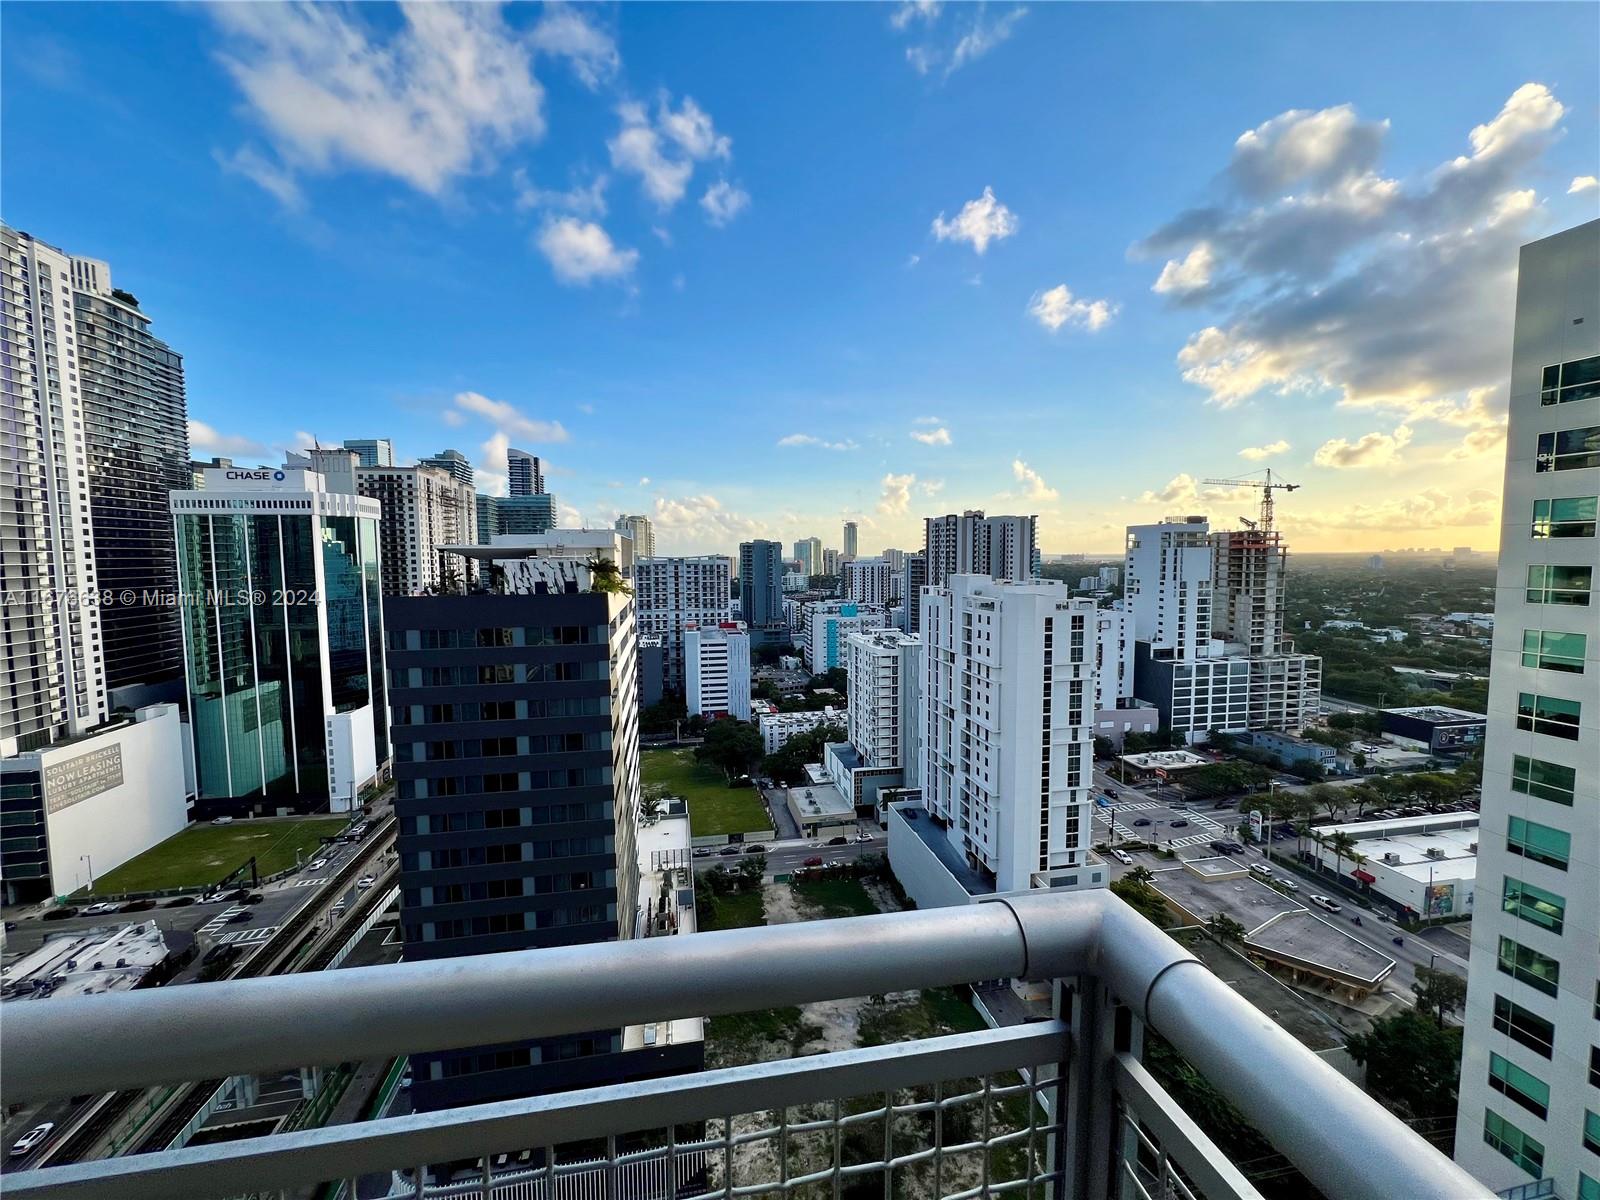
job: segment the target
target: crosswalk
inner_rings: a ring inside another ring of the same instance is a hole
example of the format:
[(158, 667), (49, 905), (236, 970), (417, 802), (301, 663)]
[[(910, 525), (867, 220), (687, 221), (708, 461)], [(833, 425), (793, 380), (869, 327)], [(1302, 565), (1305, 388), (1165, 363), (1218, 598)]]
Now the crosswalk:
[(199, 928), (199, 932), (205, 934), (215, 934), (222, 930), (229, 922), (231, 918), (239, 913), (247, 911), (246, 905), (231, 905)]
[(270, 926), (231, 931), (220, 934), (217, 938), (218, 944), (234, 944), (242, 946), (251, 945), (268, 941), (277, 931), (279, 926)]

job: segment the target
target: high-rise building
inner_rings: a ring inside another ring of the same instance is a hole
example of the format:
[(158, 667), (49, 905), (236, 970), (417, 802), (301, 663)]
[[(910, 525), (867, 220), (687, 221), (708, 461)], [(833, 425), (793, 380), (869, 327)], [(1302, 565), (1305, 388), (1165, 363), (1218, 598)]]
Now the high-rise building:
[(730, 618), (732, 567), (729, 557), (712, 555), (697, 557), (661, 557), (635, 561), (633, 582), (639, 632), (662, 638), (664, 653), (664, 686), (670, 691), (682, 694), (685, 684), (684, 630), (688, 624), (715, 625)]
[(841, 555), (838, 550), (825, 548), (822, 553), (822, 567), (821, 574), (830, 577), (837, 577), (840, 572)]
[(208, 473), (204, 490), (174, 491), (169, 498), (177, 537), (188, 696), (199, 812), (266, 815), (284, 807), (348, 811), (389, 758), (377, 500), (330, 491), (316, 471), (224, 469)]
[(5, 657), (0, 664), (0, 757), (37, 749), (100, 724), (108, 714), (101, 606), (74, 602), (101, 591), (95, 561), (89, 478), (90, 455), (83, 436), (84, 400), (73, 379), (86, 369), (74, 325), (74, 261), (58, 249), (0, 225), (0, 269), (3, 273), (3, 351), (7, 367), (0, 374), (4, 431), (0, 447), (0, 586), (7, 598), (0, 615)]
[(858, 555), (858, 537), (859, 533), (858, 524), (852, 521), (843, 523), (843, 545), (842, 558), (846, 560), (855, 559)]
[(353, 452), (358, 456), (358, 466), (365, 468), (393, 467), (395, 463), (392, 440), (386, 439), (346, 439), (343, 443), (343, 448)]
[(1129, 635), (1129, 614), (1121, 609), (1109, 608), (1096, 610), (1096, 710), (1116, 710), (1120, 702), (1133, 696), (1133, 678), (1132, 641)]
[(823, 574), (823, 550), (821, 541), (816, 536), (797, 540), (794, 544), (794, 556), (800, 565), (800, 573), (807, 576)]
[(739, 544), (739, 571), (741, 611), (744, 621), (753, 630), (762, 629), (783, 622), (783, 598), (782, 583), (784, 563), (781, 542), (758, 539)]
[(455, 449), (446, 449), (435, 455), (419, 459), (418, 465), (442, 470), (458, 482), (472, 488), (475, 484), (475, 475), (472, 465), (465, 455)]
[(1544, 1180), (1562, 1200), (1600, 1197), (1600, 909), (1600, 666), (1600, 599), (1595, 596), (1600, 489), (1600, 220), (1522, 247), (1510, 376), (1509, 426), (1482, 786), (1481, 822), (1455, 1148), (1456, 1160), (1502, 1196)]
[(476, 495), (471, 486), (436, 468), (420, 466), (357, 469), (356, 487), (359, 494), (378, 500), (381, 506), (380, 547), (382, 589), (386, 595), (416, 595), (438, 588), (450, 580), (459, 586), (467, 582), (455, 574), (461, 567), (441, 560), (440, 546), (471, 544), (478, 540)]
[(1090, 860), (1093, 744), (1095, 606), (1091, 599), (1074, 599), (1062, 581), (1011, 582), (958, 573), (925, 593), (921, 612), (924, 674), (921, 784), (925, 808), (941, 822), (952, 850), (991, 879), (997, 891), (1084, 885)]
[[(523, 593), (391, 598), (387, 601), (393, 693), (402, 924), (408, 961), (563, 946), (635, 937), (641, 900), (637, 849), (640, 797), (635, 625), (627, 595), (589, 590), (590, 574), (579, 559), (542, 559), (534, 589)], [(700, 1042), (654, 1046), (631, 1053), (622, 1029), (602, 1028), (558, 1038), (413, 1055), (413, 1103), (422, 1112), (603, 1084), (700, 1066)]]
[(1213, 553), (1213, 597), (1211, 606), (1213, 631), (1226, 642), (1240, 645), (1251, 655), (1275, 654), (1281, 650), (1286, 554), (1279, 531), (1258, 525), (1241, 530), (1213, 532), (1210, 536)]
[(833, 783), (859, 808), (875, 805), (883, 788), (918, 787), (921, 757), (922, 644), (919, 639), (894, 629), (870, 629), (849, 633), (844, 640), (843, 662), (848, 674), (848, 742), (827, 747), (826, 766)]
[(496, 525), (492, 531), (479, 530), (480, 539), (495, 535), (526, 535), (541, 534), (556, 527), (557, 509), (556, 497), (547, 493), (540, 492), (527, 495), (513, 495), (494, 498), (492, 512)]
[(684, 634), (686, 708), (690, 715), (733, 718), (748, 721), (751, 715), (751, 640), (744, 622), (724, 621), (714, 625), (687, 624)]
[(188, 485), (192, 490), (199, 490), (203, 488), (204, 472), (208, 470), (231, 468), (235, 465), (233, 459), (227, 457), (215, 456), (209, 460), (191, 460), (189, 465), (190, 469), (190, 481)]
[(880, 558), (846, 560), (841, 567), (841, 592), (844, 599), (888, 607), (898, 594), (893, 573), (887, 561)]
[(904, 550), (890, 548), (885, 548), (880, 555), (889, 565), (892, 571), (898, 574), (903, 573), (906, 555)]
[(545, 490), (544, 475), (540, 459), (524, 451), (512, 448), (507, 450), (508, 490), (510, 496), (517, 497), (543, 494)]
[(808, 669), (819, 674), (844, 665), (844, 644), (849, 635), (857, 632), (887, 627), (887, 611), (883, 607), (840, 600), (812, 602), (803, 607), (802, 630), (798, 639), (803, 659)]
[(1131, 615), (1133, 639), (1150, 644), (1153, 651), (1181, 662), (1207, 655), (1212, 635), (1213, 556), (1207, 519), (1202, 516), (1169, 517), (1157, 524), (1128, 527), (1125, 567), (1125, 606)]
[(963, 513), (926, 518), (924, 551), (928, 585), (940, 584), (951, 574), (980, 574), (999, 579), (1026, 581), (1037, 576), (1037, 518), (1033, 516), (987, 516), (980, 510), (968, 510)]
[[(1158, 708), (1163, 725), (1193, 741), (1203, 740), (1209, 731), (1278, 730), (1296, 732), (1318, 716), (1320, 708), (1321, 658), (1295, 652), (1284, 634), (1281, 595), (1285, 550), (1275, 536), (1250, 541), (1250, 531), (1212, 535), (1205, 516), (1180, 516), (1151, 525), (1129, 527), (1123, 581), (1133, 654), (1134, 696)], [(1220, 621), (1214, 606), (1220, 594), (1226, 598), (1230, 613)], [(1225, 578), (1224, 588), (1216, 587), (1219, 573)]]
[(927, 556), (923, 553), (906, 554), (904, 570), (903, 596), (906, 609), (905, 620), (906, 632), (916, 634), (920, 629), (920, 606), (922, 589), (927, 583)]
[(99, 644), (92, 649), (102, 660), (106, 690), (173, 683), (183, 676), (182, 646), (177, 611), (171, 600), (176, 588), (176, 562), (167, 493), (191, 486), (183, 358), (150, 332), (151, 320), (133, 295), (113, 285), (109, 266), (102, 261), (73, 256), (6, 228), (7, 257), (33, 258), (27, 292), (16, 291), (8, 304), (7, 328), (32, 327), (21, 347), (39, 356), (28, 365), (58, 372), (61, 389), (62, 442), (39, 434), (34, 417), (20, 410), (13, 416), (14, 390), (32, 386), (19, 377), (7, 383), (7, 413), (16, 431), (32, 428), (33, 454), (68, 452), (55, 471), (76, 472), (79, 460), (87, 473), (88, 525), (79, 524), (73, 542), (82, 540), (92, 554), (99, 605)]
[(652, 521), (644, 515), (624, 515), (618, 517), (615, 523), (615, 529), (628, 534), (633, 543), (632, 557), (636, 559), (641, 558), (655, 557), (655, 546)]

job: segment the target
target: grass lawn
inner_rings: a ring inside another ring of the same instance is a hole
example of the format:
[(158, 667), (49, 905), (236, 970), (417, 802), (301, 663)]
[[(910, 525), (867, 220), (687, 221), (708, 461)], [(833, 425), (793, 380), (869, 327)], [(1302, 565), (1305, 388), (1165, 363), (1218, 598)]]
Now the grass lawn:
[(208, 885), (217, 881), (255, 855), (259, 874), (270, 875), (295, 864), (297, 851), (311, 852), (323, 837), (339, 833), (350, 821), (345, 817), (316, 817), (308, 818), (270, 818), (239, 820), (225, 827), (206, 824), (193, 825), (95, 880), (95, 893), (109, 895)]
[(916, 1001), (908, 1003), (873, 1002), (863, 1008), (860, 1021), (860, 1044), (865, 1047), (963, 1032), (972, 1032), (986, 1027), (982, 1018), (969, 1001), (948, 988), (923, 989)]
[(817, 920), (876, 914), (880, 911), (859, 881), (852, 879), (802, 881), (794, 885), (796, 896), (803, 904), (819, 910)]
[(721, 770), (695, 761), (692, 749), (662, 749), (642, 752), (641, 758), (644, 796), (676, 795), (687, 799), (693, 836), (739, 833), (771, 829), (771, 820), (756, 788), (729, 788)]
[(697, 907), (697, 928), (701, 931), (706, 931), (759, 926), (766, 924), (762, 892), (758, 891), (717, 897), (707, 896)]

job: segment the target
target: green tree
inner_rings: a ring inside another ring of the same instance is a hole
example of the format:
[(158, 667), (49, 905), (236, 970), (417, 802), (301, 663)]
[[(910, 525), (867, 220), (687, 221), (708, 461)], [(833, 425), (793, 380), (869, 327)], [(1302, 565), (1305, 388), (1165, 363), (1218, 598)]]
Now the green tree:
[(1336, 854), (1336, 877), (1343, 877), (1342, 864), (1345, 858), (1350, 856), (1354, 850), (1355, 840), (1348, 832), (1342, 830), (1334, 833), (1326, 838), (1326, 847)]
[(695, 749), (696, 759), (716, 766), (732, 779), (749, 773), (761, 760), (764, 748), (758, 729), (746, 722), (731, 719), (715, 721), (707, 728), (702, 744)]
[(1134, 879), (1131, 873), (1113, 881), (1110, 885), (1111, 891), (1159, 928), (1165, 928), (1170, 921), (1166, 901), (1147, 881)]
[(639, 716), (639, 728), (642, 735), (674, 733), (678, 722), (687, 718), (687, 710), (684, 700), (669, 696), (654, 704), (641, 709)]
[(1460, 1010), (1465, 1002), (1467, 991), (1466, 979), (1446, 970), (1419, 966), (1416, 970), (1412, 989), (1416, 997), (1418, 1008), (1435, 1012), (1437, 1025), (1443, 1028), (1446, 1015)]
[(1103, 736), (1096, 736), (1093, 741), (1094, 748), (1093, 752), (1096, 759), (1109, 759), (1115, 757), (1116, 753), (1115, 745), (1110, 738)]
[(591, 591), (626, 595), (631, 593), (631, 586), (623, 578), (615, 561), (605, 557), (598, 557), (587, 561), (586, 566), (591, 574)]
[(1230, 942), (1242, 943), (1249, 932), (1244, 925), (1234, 919), (1222, 914), (1216, 914), (1211, 917), (1206, 925), (1207, 931), (1219, 944), (1226, 944)]
[(1357, 1063), (1366, 1067), (1368, 1089), (1386, 1102), (1417, 1118), (1446, 1117), (1456, 1114), (1462, 1039), (1460, 1027), (1443, 1027), (1416, 1010), (1377, 1020), (1368, 1032), (1350, 1037), (1346, 1048)]
[(847, 740), (847, 733), (842, 725), (830, 722), (809, 731), (793, 736), (771, 755), (767, 755), (761, 762), (762, 772), (777, 781), (789, 785), (803, 783), (807, 777), (804, 769), (807, 764), (820, 762), (826, 745)]

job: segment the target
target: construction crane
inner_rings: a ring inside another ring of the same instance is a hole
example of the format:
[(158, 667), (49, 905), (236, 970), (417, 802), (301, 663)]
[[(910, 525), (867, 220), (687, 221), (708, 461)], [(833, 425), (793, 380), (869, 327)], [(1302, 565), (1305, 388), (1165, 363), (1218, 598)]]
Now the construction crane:
[(1208, 478), (1201, 482), (1206, 485), (1238, 487), (1252, 487), (1262, 491), (1259, 525), (1261, 532), (1269, 532), (1273, 529), (1274, 491), (1279, 490), (1290, 492), (1298, 489), (1301, 485), (1274, 480), (1271, 469), (1264, 470), (1265, 479), (1252, 477), (1236, 478)]

